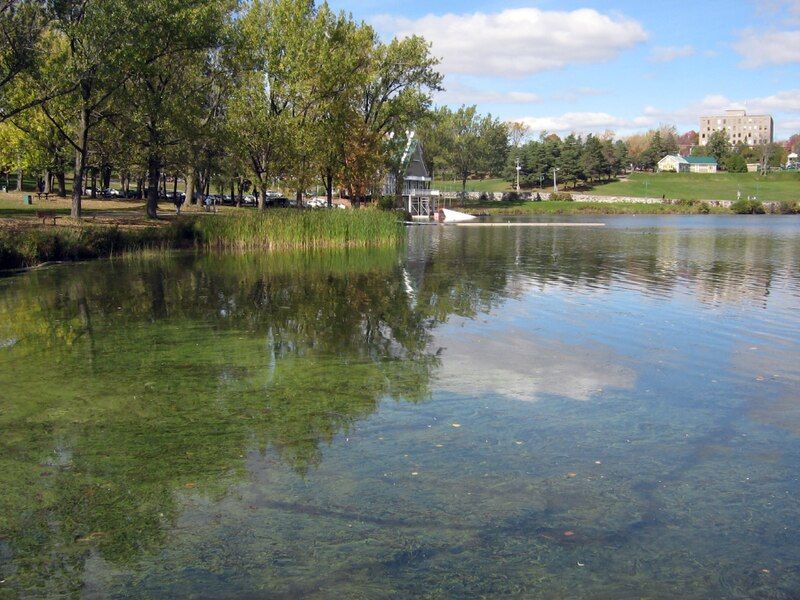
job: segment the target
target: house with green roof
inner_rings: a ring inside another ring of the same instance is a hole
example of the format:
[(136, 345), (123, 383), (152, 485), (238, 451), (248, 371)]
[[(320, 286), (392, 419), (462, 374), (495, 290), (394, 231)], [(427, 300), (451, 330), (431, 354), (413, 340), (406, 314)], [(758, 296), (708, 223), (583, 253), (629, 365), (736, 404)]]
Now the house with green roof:
[(716, 159), (711, 156), (688, 156), (683, 158), (689, 165), (689, 171), (695, 173), (717, 173), (718, 169), (718, 165)]
[(700, 173), (717, 173), (718, 169), (717, 161), (714, 157), (704, 156), (693, 156), (667, 155), (658, 162), (658, 172), (674, 172), (681, 173), (685, 172)]

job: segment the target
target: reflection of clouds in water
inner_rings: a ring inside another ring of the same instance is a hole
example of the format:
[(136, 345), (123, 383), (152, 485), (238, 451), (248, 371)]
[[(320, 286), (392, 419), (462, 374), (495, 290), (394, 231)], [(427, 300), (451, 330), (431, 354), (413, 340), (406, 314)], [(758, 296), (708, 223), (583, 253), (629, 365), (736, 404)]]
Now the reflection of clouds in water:
[(494, 393), (524, 401), (535, 401), (546, 395), (557, 395), (576, 400), (589, 400), (594, 394), (608, 387), (628, 389), (634, 388), (635, 371), (622, 365), (624, 359), (611, 349), (595, 342), (578, 345), (571, 345), (514, 329), (499, 331), (487, 331), (481, 334), (460, 335), (456, 332), (437, 337), (437, 343), (447, 349), (443, 352), (441, 369), (437, 378), (439, 388), (461, 394), (474, 395)]

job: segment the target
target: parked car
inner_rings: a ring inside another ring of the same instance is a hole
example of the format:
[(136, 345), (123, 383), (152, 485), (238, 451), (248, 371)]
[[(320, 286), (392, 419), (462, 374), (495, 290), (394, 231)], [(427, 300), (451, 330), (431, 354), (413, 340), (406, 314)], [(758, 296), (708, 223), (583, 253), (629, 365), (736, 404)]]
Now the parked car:
[(255, 196), (250, 194), (245, 194), (242, 199), (242, 204), (245, 206), (255, 206), (257, 203)]
[(122, 193), (118, 190), (110, 188), (106, 188), (99, 193), (105, 198), (118, 198), (122, 197)]
[(270, 197), (268, 196), (265, 202), (265, 208), (287, 208), (290, 206), (290, 202), (287, 198), (283, 197)]

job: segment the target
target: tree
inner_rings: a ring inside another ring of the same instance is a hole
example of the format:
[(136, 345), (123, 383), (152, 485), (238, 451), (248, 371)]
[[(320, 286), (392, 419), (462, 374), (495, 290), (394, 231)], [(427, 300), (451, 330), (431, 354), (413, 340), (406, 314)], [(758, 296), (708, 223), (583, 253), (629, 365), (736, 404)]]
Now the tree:
[(599, 139), (593, 135), (589, 135), (583, 145), (580, 161), (581, 170), (585, 179), (590, 182), (598, 179), (603, 175), (608, 173), (607, 162), (603, 150), (603, 146)]
[(702, 150), (708, 156), (713, 156), (719, 164), (724, 164), (725, 160), (731, 152), (731, 145), (729, 140), (727, 131), (723, 129), (715, 131), (710, 134), (706, 145)]
[(109, 116), (106, 110), (112, 97), (120, 92), (125, 82), (136, 67), (137, 50), (141, 46), (130, 33), (135, 30), (140, 36), (145, 33), (128, 0), (107, 0), (103, 2), (86, 2), (78, 0), (67, 0), (54, 4), (52, 29), (55, 40), (39, 77), (41, 90), (56, 89), (62, 79), (72, 83), (72, 91), (56, 104), (51, 100), (42, 104), (43, 111), (74, 151), (73, 191), (71, 216), (78, 219), (81, 215), (81, 200), (90, 142), (90, 135), (95, 127)]
[(168, 155), (189, 136), (194, 134), (192, 117), (200, 113), (215, 114), (217, 106), (206, 106), (204, 90), (210, 83), (232, 85), (235, 80), (234, 74), (223, 66), (225, 56), (219, 43), (225, 30), (229, 3), (223, 0), (198, 0), (190, 4), (176, 0), (148, 0), (146, 28), (150, 42), (139, 57), (126, 82), (127, 92), (119, 102), (126, 108), (123, 112), (127, 139), (141, 147), (145, 156), (147, 179), (146, 209), (148, 218), (156, 218), (162, 177)]
[(571, 183), (575, 186), (578, 180), (582, 180), (585, 177), (581, 166), (582, 144), (582, 140), (574, 134), (571, 134), (565, 138), (557, 163), (558, 169), (558, 178), (567, 183)]
[(454, 112), (444, 106), (436, 111), (439, 124), (435, 131), (440, 138), (439, 147), (443, 149), (444, 162), (455, 172), (462, 184), (462, 195), (466, 195), (466, 183), (470, 176), (486, 173), (498, 173), (503, 169), (508, 151), (508, 133), (506, 124), (490, 115), (482, 116), (477, 111), (477, 106), (461, 107)]
[(0, 5), (0, 122), (10, 118), (40, 104), (46, 99), (57, 96), (64, 88), (63, 84), (44, 94), (23, 96), (17, 94), (15, 88), (21, 85), (30, 86), (35, 76), (44, 49), (42, 40), (48, 21), (45, 3), (37, 0), (1, 0)]
[(515, 148), (522, 146), (530, 134), (530, 128), (526, 123), (519, 121), (514, 122), (510, 122), (507, 124), (508, 130), (508, 136), (510, 145)]
[(745, 160), (742, 155), (738, 153), (735, 153), (728, 156), (726, 160), (724, 165), (726, 171), (733, 173), (747, 173), (747, 164)]

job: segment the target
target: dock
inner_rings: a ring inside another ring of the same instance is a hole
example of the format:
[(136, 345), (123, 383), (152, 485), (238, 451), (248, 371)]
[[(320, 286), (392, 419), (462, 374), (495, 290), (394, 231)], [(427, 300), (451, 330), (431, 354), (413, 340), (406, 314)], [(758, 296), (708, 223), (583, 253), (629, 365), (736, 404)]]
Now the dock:
[(476, 222), (446, 223), (442, 225), (449, 225), (461, 227), (604, 227), (606, 223), (572, 222), (508, 222), (504, 223), (496, 222)]
[(406, 225), (426, 226), (437, 225), (457, 227), (530, 227), (538, 228), (547, 227), (590, 227), (594, 228), (601, 227), (605, 227), (606, 223), (588, 222), (459, 222), (447, 223), (411, 221), (405, 221)]

